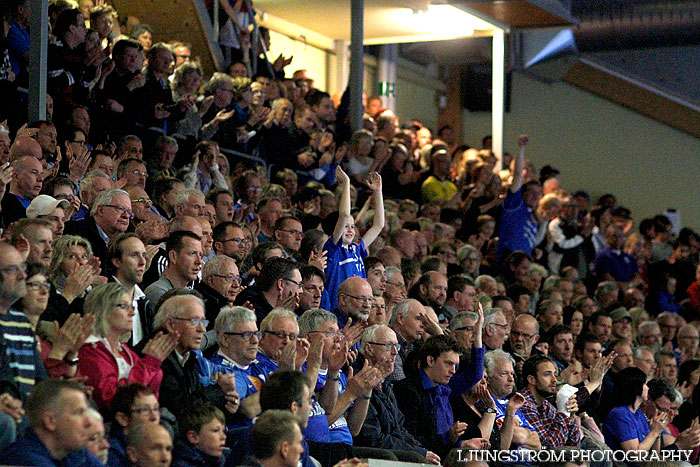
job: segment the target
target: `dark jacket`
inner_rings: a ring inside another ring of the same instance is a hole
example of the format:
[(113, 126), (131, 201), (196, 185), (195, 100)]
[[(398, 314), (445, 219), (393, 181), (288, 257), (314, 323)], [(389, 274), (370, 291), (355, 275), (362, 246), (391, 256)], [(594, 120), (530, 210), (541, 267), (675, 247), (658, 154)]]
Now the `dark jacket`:
[(195, 355), (191, 354), (185, 363), (184, 367), (180, 365), (174, 350), (162, 363), (163, 377), (161, 384), (159, 397), (160, 405), (166, 408), (178, 418), (183, 409), (185, 409), (196, 402), (210, 402), (223, 410), (225, 403), (224, 394), (220, 387), (216, 384), (206, 387), (202, 385), (197, 373), (197, 363)]
[(130, 463), (126, 453), (126, 437), (121, 427), (115, 422), (112, 427), (108, 439), (110, 445), (107, 464), (108, 467), (129, 467)]
[(1, 203), (2, 226), (6, 228), (13, 222), (26, 217), (26, 208), (22, 205), (17, 196), (9, 192), (8, 189), (3, 197)]
[(176, 443), (173, 459), (172, 467), (223, 467), (226, 462), (226, 456), (224, 455), (218, 458), (209, 455), (198, 449), (190, 444), (178, 439)]
[(100, 235), (98, 228), (94, 219), (90, 214), (83, 219), (76, 221), (70, 221), (65, 224), (64, 235), (77, 235), (83, 237), (91, 244), (93, 255), (100, 259), (101, 265), (102, 275), (106, 275), (107, 255), (108, 251), (107, 244)]
[(199, 291), (203, 297), (205, 305), (205, 316), (209, 323), (207, 330), (212, 330), (214, 327), (214, 322), (222, 307), (228, 306), (228, 299), (220, 294), (220, 293), (202, 281), (195, 286), (195, 290)]
[(101, 462), (84, 448), (70, 453), (69, 455), (62, 459), (54, 459), (51, 455), (46, 447), (37, 436), (33, 430), (29, 429), (26, 434), (0, 452), (0, 458), (5, 465), (15, 465), (45, 467), (72, 467), (76, 466), (87, 467), (102, 467)]
[(256, 286), (243, 290), (236, 298), (234, 305), (241, 306), (248, 301), (253, 305), (258, 325), (261, 323), (261, 322), (273, 308), (269, 303), (257, 285)]
[(381, 390), (376, 388), (373, 390), (365, 421), (358, 436), (354, 440), (356, 445), (361, 446), (393, 450), (404, 450), (413, 451), (425, 455), (427, 451), (420, 443), (404, 426), (405, 418), (398, 406), (391, 384), (385, 381), (380, 386)]
[(450, 447), (445, 444), (442, 437), (437, 431), (437, 422), (435, 408), (428, 392), (423, 387), (419, 371), (409, 371), (405, 379), (393, 382), (393, 388), (395, 392), (398, 407), (405, 417), (404, 427), (426, 448), (443, 458), (448, 452)]

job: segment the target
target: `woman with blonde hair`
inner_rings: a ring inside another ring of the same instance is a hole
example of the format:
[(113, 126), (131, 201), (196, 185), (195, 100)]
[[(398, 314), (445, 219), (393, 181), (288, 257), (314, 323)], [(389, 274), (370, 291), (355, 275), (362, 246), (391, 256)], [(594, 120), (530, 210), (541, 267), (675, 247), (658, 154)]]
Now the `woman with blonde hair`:
[(130, 292), (118, 283), (108, 283), (94, 288), (85, 299), (84, 312), (86, 316), (94, 316), (95, 320), (94, 332), (80, 348), (78, 363), (78, 375), (87, 377), (86, 384), (93, 388), (92, 396), (100, 410), (109, 408), (111, 401), (119, 386), (131, 383), (140, 383), (151, 388), (157, 396), (163, 376), (160, 363), (174, 350), (178, 335), (171, 333), (167, 334), (159, 333), (145, 345), (142, 352), (144, 356), (140, 357), (124, 343), (131, 337), (135, 312)]
[(57, 320), (61, 326), (72, 313), (82, 313), (82, 307), (83, 299), (90, 287), (106, 283), (106, 277), (100, 276), (100, 260), (93, 256), (90, 243), (82, 237), (73, 235), (65, 235), (55, 240), (53, 245), (54, 249), (49, 267), (47, 276), (50, 282), (49, 301), (45, 312), (41, 315), (41, 320), (53, 322)]

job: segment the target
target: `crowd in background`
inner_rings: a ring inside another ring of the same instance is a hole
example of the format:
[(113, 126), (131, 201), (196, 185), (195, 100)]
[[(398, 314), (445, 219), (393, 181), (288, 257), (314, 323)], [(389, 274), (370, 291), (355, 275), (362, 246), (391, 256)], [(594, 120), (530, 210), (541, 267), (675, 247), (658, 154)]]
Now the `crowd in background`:
[(641, 220), (611, 193), (593, 199), (583, 186), (561, 186), (556, 161), (538, 169), (525, 156), (530, 136), (522, 134), (500, 161), (491, 150), (491, 137), (464, 145), (448, 124), (434, 132), (420, 122), (397, 116), (376, 96), (366, 96), (362, 130), (350, 130), (348, 91), (338, 99), (315, 87), (313, 77), (286, 56), (268, 57), (269, 31), (252, 26), (246, 2), (223, 2), (219, 44), (229, 64), (224, 72), (205, 73), (189, 43), (167, 36), (103, 1), (51, 0), (46, 119), (28, 122), (29, 44), (29, 0), (11, 0), (2, 5), (4, 32), (0, 37), (0, 223), (0, 460), (10, 465), (209, 466), (353, 466), (371, 458), (448, 465), (465, 462), (457, 450), (510, 450), (514, 456), (502, 465), (531, 465), (525, 452), (559, 448), (571, 457), (581, 450), (688, 451), (691, 463), (700, 455), (700, 241), (697, 234), (662, 214)]

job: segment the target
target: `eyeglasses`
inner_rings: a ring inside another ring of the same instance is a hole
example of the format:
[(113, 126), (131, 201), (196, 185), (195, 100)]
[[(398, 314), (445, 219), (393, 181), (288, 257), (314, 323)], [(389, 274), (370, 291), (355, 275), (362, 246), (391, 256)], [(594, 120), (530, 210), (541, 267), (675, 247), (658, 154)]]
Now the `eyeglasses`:
[(104, 207), (108, 207), (114, 209), (118, 212), (120, 216), (127, 215), (131, 220), (134, 216), (133, 211), (122, 206), (112, 205), (103, 205)]
[(454, 329), (454, 331), (462, 331), (473, 332), (474, 330), (474, 326), (464, 326)]
[(208, 325), (210, 321), (206, 319), (202, 318), (183, 318), (175, 317), (174, 319), (186, 321), (194, 327), (201, 325), (206, 328)]
[(285, 232), (290, 234), (296, 237), (303, 237), (303, 235), (304, 235), (302, 231), (294, 230), (278, 229), (278, 231)]
[(247, 187), (247, 191), (252, 192), (256, 192), (260, 193), (264, 190), (263, 189), (262, 187)]
[(152, 201), (148, 198), (139, 198), (135, 199), (131, 199), (131, 202), (134, 203), (143, 203), (147, 205), (149, 207), (153, 205)]
[(511, 330), (511, 335), (513, 338), (522, 337), (528, 340), (532, 339), (534, 336), (534, 334), (531, 334), (523, 333), (513, 330)]
[(115, 303), (115, 308), (125, 311), (133, 310), (134, 308), (133, 303), (117, 303), (116, 305)]
[(247, 238), (241, 238), (235, 237), (233, 238), (220, 241), (223, 243), (229, 242), (233, 242), (236, 245), (244, 244), (248, 244), (252, 241), (251, 240)]
[(373, 297), (360, 297), (344, 293), (343, 295), (349, 296), (350, 297), (362, 303), (363, 304), (370, 304), (374, 302), (375, 301)]
[(228, 282), (234, 282), (240, 284), (241, 280), (240, 276), (236, 276), (232, 274), (224, 275), (216, 274), (212, 274), (213, 276), (222, 278), (226, 280)]
[(143, 407), (135, 408), (131, 409), (131, 413), (134, 414), (143, 414), (147, 413), (152, 414), (157, 414), (160, 412), (160, 408), (161, 407), (158, 406), (154, 407)]
[(267, 331), (263, 331), (263, 334), (267, 334), (276, 336), (277, 338), (282, 339), (288, 338), (293, 341), (294, 339), (295, 341), (298, 336), (297, 335), (293, 333), (289, 333), (289, 334), (283, 332)]
[(401, 348), (401, 345), (397, 343), (386, 343), (370, 342), (366, 342), (369, 344), (380, 346), (387, 350), (392, 351), (390, 350), (394, 349), (398, 352)]
[(28, 288), (32, 290), (37, 291), (41, 289), (45, 291), (49, 291), (50, 289), (50, 284), (46, 282), (34, 281), (30, 282), (26, 282), (27, 289)]
[(506, 330), (508, 328), (508, 324), (490, 323), (493, 325), (501, 328), (502, 329)]
[(245, 332), (226, 332), (223, 334), (233, 336), (239, 336), (246, 340), (250, 341), (254, 337), (259, 340), (262, 336), (262, 333), (259, 331), (251, 332), (253, 331), (247, 331)]
[(307, 333), (310, 334), (316, 334), (314, 333), (322, 334), (325, 336), (323, 337), (332, 338), (337, 338), (341, 339), (345, 336), (339, 331), (311, 331)]
[(298, 289), (302, 289), (303, 286), (302, 282), (298, 282), (294, 280), (286, 278), (284, 278), (284, 280), (289, 282), (297, 286)]
[(15, 275), (21, 270), (22, 272), (26, 272), (27, 268), (27, 264), (24, 262), (21, 263), (17, 265), (15, 265), (9, 266), (5, 268), (1, 268), (0, 271), (3, 275)]
[(404, 289), (406, 288), (406, 285), (404, 283), (400, 283), (394, 282), (386, 281), (386, 284), (394, 285), (395, 286)]
[(133, 175), (142, 176), (145, 178), (149, 177), (147, 172), (143, 172), (138, 170), (131, 171)]

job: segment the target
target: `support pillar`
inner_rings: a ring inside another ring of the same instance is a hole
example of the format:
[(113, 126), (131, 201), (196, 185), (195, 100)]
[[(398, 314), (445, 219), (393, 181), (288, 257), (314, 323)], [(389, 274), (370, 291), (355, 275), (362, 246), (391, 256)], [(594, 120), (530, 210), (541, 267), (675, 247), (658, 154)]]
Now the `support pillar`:
[(493, 33), (492, 87), (492, 150), (497, 159), (496, 170), (500, 170), (503, 153), (504, 110), (505, 84), (505, 35), (502, 29), (495, 28)]
[(48, 0), (33, 0), (28, 2), (30, 9), (30, 29), (32, 33), (30, 36), (30, 55), (29, 74), (28, 97), (28, 113), (29, 121), (42, 120), (46, 119), (46, 95), (47, 73), (48, 27)]
[(350, 87), (350, 125), (353, 132), (360, 130), (362, 127), (362, 118), (364, 110), (362, 100), (364, 64), (363, 61), (364, 57), (363, 42), (364, 0), (351, 0), (351, 44), (350, 79), (349, 83)]

